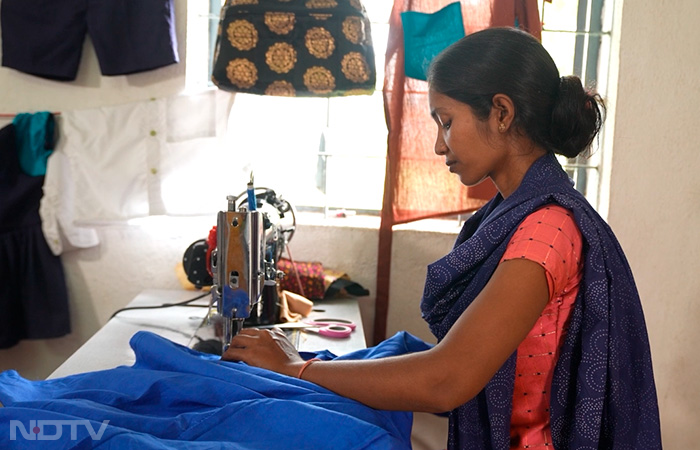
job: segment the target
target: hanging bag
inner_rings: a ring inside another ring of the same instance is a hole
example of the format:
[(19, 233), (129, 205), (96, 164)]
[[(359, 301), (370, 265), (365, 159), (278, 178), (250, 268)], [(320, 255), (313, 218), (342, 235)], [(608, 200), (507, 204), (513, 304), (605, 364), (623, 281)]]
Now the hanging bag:
[(345, 95), (371, 94), (375, 89), (376, 73), (369, 18), (360, 0), (229, 0), (222, 8), (214, 57), (212, 80), (217, 87), (223, 90), (263, 95), (313, 97), (327, 97)]

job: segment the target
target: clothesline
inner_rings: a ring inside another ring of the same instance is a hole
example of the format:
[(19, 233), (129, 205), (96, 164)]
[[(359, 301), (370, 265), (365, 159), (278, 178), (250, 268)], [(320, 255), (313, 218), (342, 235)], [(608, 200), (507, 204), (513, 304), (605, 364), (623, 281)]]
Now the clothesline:
[[(19, 114), (21, 113), (0, 113), (0, 118), (13, 118)], [(58, 112), (52, 112), (53, 115), (59, 115), (62, 113)]]

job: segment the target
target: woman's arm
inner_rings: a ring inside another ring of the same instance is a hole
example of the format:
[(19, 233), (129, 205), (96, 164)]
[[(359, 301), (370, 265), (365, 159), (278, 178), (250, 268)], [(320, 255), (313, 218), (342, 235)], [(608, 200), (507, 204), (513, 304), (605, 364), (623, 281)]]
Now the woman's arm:
[[(548, 301), (548, 288), (544, 269), (537, 263), (523, 259), (502, 262), (482, 291), (457, 321), (442, 341), (430, 350), (404, 355), (371, 360), (343, 361), (325, 361), (309, 365), (303, 373), (304, 379), (325, 387), (337, 393), (378, 409), (436, 412), (449, 411), (473, 398), (488, 382), (531, 330)], [(234, 337), (229, 348), (222, 357), (226, 360), (237, 360), (296, 377), (304, 362), (282, 332), (270, 332), (263, 330), (244, 330)]]

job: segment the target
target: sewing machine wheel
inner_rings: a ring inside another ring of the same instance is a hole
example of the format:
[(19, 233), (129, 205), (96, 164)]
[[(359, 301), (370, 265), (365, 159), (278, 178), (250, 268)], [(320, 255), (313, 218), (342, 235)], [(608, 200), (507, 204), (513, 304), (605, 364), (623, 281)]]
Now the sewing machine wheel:
[(206, 257), (208, 245), (205, 239), (201, 239), (194, 242), (187, 248), (183, 256), (183, 267), (189, 281), (199, 289), (204, 286), (211, 286), (213, 283), (213, 278), (209, 273), (206, 266)]

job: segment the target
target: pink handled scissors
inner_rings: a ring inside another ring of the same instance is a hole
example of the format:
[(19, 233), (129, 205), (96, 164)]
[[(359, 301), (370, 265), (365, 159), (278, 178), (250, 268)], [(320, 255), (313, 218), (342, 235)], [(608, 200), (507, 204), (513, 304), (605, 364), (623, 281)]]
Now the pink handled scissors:
[(333, 338), (344, 338), (350, 336), (357, 326), (351, 321), (343, 319), (336, 319), (323, 318), (319, 319), (316, 319), (304, 321), (304, 323), (315, 328), (304, 328), (308, 331), (318, 332), (320, 335)]

